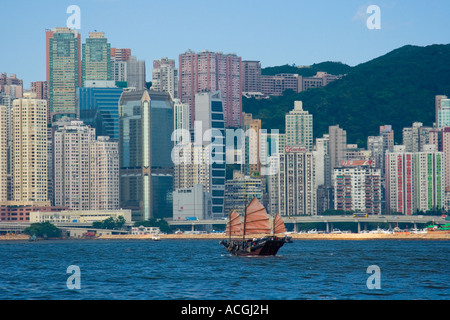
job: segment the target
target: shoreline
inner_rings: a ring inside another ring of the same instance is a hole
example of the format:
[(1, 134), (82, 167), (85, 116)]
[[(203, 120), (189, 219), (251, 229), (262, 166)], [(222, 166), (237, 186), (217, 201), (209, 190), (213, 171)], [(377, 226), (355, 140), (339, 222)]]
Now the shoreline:
[[(450, 240), (450, 232), (443, 232), (433, 231), (435, 232), (421, 233), (408, 233), (392, 234), (370, 233), (353, 233), (331, 234), (318, 234), (296, 233), (287, 235), (293, 239), (291, 240), (358, 240), (362, 241), (369, 240)], [(229, 238), (223, 234), (159, 234), (160, 240), (168, 239), (173, 240), (222, 240)], [(153, 235), (106, 235), (93, 238), (93, 240), (152, 240)], [(28, 241), (29, 237), (28, 235), (20, 234), (15, 235), (0, 235), (0, 241)], [(91, 240), (88, 238), (68, 238), (66, 239), (50, 239), (53, 240)]]

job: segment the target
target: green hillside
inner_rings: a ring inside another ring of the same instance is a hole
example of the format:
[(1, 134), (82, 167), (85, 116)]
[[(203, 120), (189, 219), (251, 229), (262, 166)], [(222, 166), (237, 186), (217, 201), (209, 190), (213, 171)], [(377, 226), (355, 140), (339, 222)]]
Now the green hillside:
[(326, 72), (330, 74), (337, 75), (341, 75), (349, 73), (352, 68), (351, 66), (344, 64), (340, 62), (334, 62), (329, 61), (302, 67), (298, 67), (294, 65), (289, 65), (287, 64), (282, 66), (268, 67), (262, 69), (261, 71), (262, 75), (274, 75), (283, 73), (294, 74), (298, 74), (305, 77), (310, 77), (316, 75), (317, 72)]
[(385, 55), (354, 67), (349, 67), (347, 76), (330, 84), (326, 87), (314, 89), (299, 93), (286, 91), (283, 97), (272, 97), (266, 100), (260, 100), (243, 98), (243, 112), (253, 113), (253, 118), (261, 118), (263, 129), (278, 129), (284, 133), (284, 117), (286, 113), (293, 109), (295, 99), (303, 101), (303, 108), (313, 114), (314, 130), (314, 137), (319, 137), (328, 132), (328, 126), (338, 124), (347, 131), (348, 143), (357, 143), (361, 146), (365, 146), (368, 135), (379, 135), (379, 126), (389, 124), (393, 126), (396, 142), (401, 144), (401, 132), (403, 127), (411, 126), (414, 121), (423, 122), (425, 126), (430, 126), (434, 123), (435, 103), (435, 95), (442, 94), (450, 96), (450, 45), (431, 45), (426, 47), (412, 46), (404, 46)]

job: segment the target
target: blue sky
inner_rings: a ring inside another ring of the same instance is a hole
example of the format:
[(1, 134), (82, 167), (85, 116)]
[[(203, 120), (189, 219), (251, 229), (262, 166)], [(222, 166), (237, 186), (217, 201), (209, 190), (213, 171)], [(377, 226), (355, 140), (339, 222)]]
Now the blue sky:
[[(263, 67), (287, 64), (306, 65), (326, 61), (340, 61), (353, 66), (367, 61), (407, 44), (419, 45), (444, 44), (450, 43), (450, 0), (413, 1), (409, 0), (344, 0), (340, 1), (322, 0), (310, 1), (290, 0), (239, 0), (216, 1), (212, 0), (46, 0), (39, 1), (22, 0), (0, 0), (0, 19), (2, 27), (0, 42), (0, 72), (15, 73), (24, 80), (24, 87), (29, 88), (30, 81), (45, 80), (45, 30), (64, 25), (71, 14), (65, 12), (70, 5), (79, 5), (81, 12), (81, 32), (83, 41), (92, 30), (104, 31), (113, 48), (132, 48), (132, 54), (147, 62), (147, 81), (151, 80), (152, 60), (164, 57), (178, 59), (179, 54), (189, 49), (196, 51), (206, 50), (236, 53), (245, 60), (260, 60)], [(368, 5), (378, 5), (381, 11), (381, 30), (369, 30), (365, 23), (369, 16), (366, 12)]]

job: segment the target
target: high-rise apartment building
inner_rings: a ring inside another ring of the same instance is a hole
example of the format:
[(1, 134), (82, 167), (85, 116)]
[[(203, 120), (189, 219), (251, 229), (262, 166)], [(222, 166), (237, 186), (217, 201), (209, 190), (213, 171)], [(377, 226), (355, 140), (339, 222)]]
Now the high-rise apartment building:
[(294, 101), (294, 110), (292, 110), (285, 116), (286, 138), (286, 145), (291, 146), (300, 146), (306, 148), (307, 151), (312, 151), (313, 147), (313, 122), (312, 115), (307, 111), (303, 110), (302, 101)]
[(111, 48), (111, 57), (113, 57), (115, 61), (128, 61), (131, 56), (131, 49), (129, 48)]
[(76, 88), (82, 86), (81, 43), (81, 37), (78, 31), (70, 29), (66, 27), (61, 27), (46, 31), (47, 65), (47, 80), (49, 91), (49, 110), (51, 118), (59, 118), (63, 116), (76, 117), (76, 96), (75, 92)]
[(394, 152), (386, 152), (386, 203), (388, 212), (399, 212), (408, 215), (415, 214), (418, 210), (423, 212), (443, 209), (445, 193), (445, 154), (437, 149), (435, 145), (425, 145), (422, 152), (407, 152), (405, 146), (394, 146)]
[(286, 134), (280, 134), (277, 129), (276, 133), (271, 132), (269, 133), (263, 130), (260, 135), (260, 161), (261, 165), (265, 165), (266, 166), (270, 164), (270, 157), (274, 156), (277, 153), (283, 153), (285, 149), (286, 145)]
[(56, 206), (63, 206), (73, 210), (114, 210), (119, 208), (119, 166), (118, 143), (109, 141), (109, 137), (100, 137), (96, 140), (95, 128), (85, 125), (80, 121), (71, 121), (70, 125), (65, 125), (57, 129), (54, 134), (54, 201)]
[(146, 69), (144, 60), (137, 60), (136, 56), (131, 56), (126, 63), (126, 76), (127, 86), (132, 88), (136, 88), (136, 90), (141, 90), (146, 89)]
[(190, 142), (190, 135), (188, 141), (183, 141), (183, 131), (185, 134), (189, 133), (190, 123), (190, 109), (188, 104), (182, 103), (180, 99), (174, 99), (174, 136), (173, 138), (174, 144), (182, 143), (185, 144)]
[(112, 80), (122, 82), (127, 82), (127, 62), (131, 56), (131, 49), (127, 48), (122, 49), (118, 48), (111, 48), (111, 67), (112, 69), (111, 74)]
[(334, 175), (333, 179), (334, 185), (334, 210), (354, 211), (370, 214), (381, 214), (381, 173), (380, 169), (372, 167), (370, 161), (365, 161), (355, 160), (353, 161), (344, 161), (342, 166), (334, 169)]
[(17, 201), (25, 201), (46, 202), (47, 200), (47, 101), (36, 99), (34, 94), (24, 94), (24, 98), (17, 99), (13, 101), (12, 117), (12, 171), (13, 191), (12, 200)]
[(258, 200), (262, 201), (265, 187), (261, 179), (254, 178), (241, 174), (238, 170), (233, 173), (233, 179), (227, 180), (225, 185), (224, 208), (224, 215), (227, 216), (234, 210), (241, 214), (245, 213), (245, 209), (251, 201), (255, 196)]
[(414, 154), (415, 158), (414, 168), (415, 182), (415, 202), (417, 210), (424, 212), (439, 210), (443, 208), (445, 193), (445, 169), (444, 152), (438, 152), (435, 145), (424, 145), (423, 150)]
[(0, 202), (6, 201), (8, 200), (7, 195), (8, 195), (7, 186), (8, 162), (8, 156), (7, 149), (8, 151), (7, 138), (7, 107), (0, 104)]
[(173, 99), (178, 98), (179, 82), (178, 70), (175, 66), (175, 60), (166, 58), (163, 58), (158, 60), (154, 60), (153, 64), (152, 79), (152, 90), (159, 92), (163, 92), (170, 93)]
[(410, 152), (406, 152), (405, 146), (394, 146), (393, 152), (387, 152), (385, 166), (386, 164), (386, 191), (385, 196), (387, 213), (402, 213), (406, 215), (412, 215), (415, 211), (416, 207), (414, 193), (414, 154)]
[(450, 191), (450, 127), (446, 127), (442, 128), (438, 128), (430, 131), (429, 139), (430, 139), (429, 143), (435, 145), (438, 152), (443, 152), (445, 165), (444, 164), (445, 178), (445, 190), (448, 194)]
[(339, 125), (329, 126), (329, 144), (330, 166), (331, 174), (332, 176), (335, 168), (341, 166), (341, 161), (346, 160), (347, 136), (346, 131), (339, 127)]
[[(241, 62), (241, 58), (234, 54), (227, 54), (204, 51), (197, 53), (189, 51), (179, 55), (179, 72), (180, 76), (179, 85), (179, 97), (181, 101), (190, 105), (191, 111), (191, 115), (195, 115), (194, 107), (195, 105), (195, 94), (199, 92), (206, 91), (214, 92), (220, 90), (223, 101), (224, 118), (226, 127), (240, 127), (241, 123), (242, 103)], [(193, 127), (195, 118), (191, 118), (191, 127)]]
[[(223, 216), (223, 205), (226, 171), (226, 158), (225, 127), (223, 103), (222, 97), (220, 91), (214, 92), (204, 92), (195, 94), (195, 117), (197, 126), (201, 126), (201, 130), (196, 126), (197, 132), (201, 132), (203, 139), (202, 143), (205, 148), (206, 157), (209, 157), (209, 177), (210, 184), (209, 191), (212, 197), (212, 213), (215, 218)], [(194, 142), (198, 144), (199, 140)]]
[(111, 46), (103, 32), (90, 32), (88, 37), (82, 47), (82, 85), (85, 86), (86, 81), (90, 80), (94, 81), (99, 80), (112, 80), (112, 75)]
[(127, 209), (132, 209), (133, 221), (142, 221), (155, 218), (171, 217), (173, 208), (172, 198), (173, 184), (173, 162), (171, 157), (173, 146), (171, 139), (174, 128), (173, 102), (169, 94), (145, 90), (133, 91), (123, 91), (119, 103), (119, 143), (120, 165), (120, 207)]
[(20, 98), (22, 98), (23, 94), (23, 80), (18, 78), (17, 78), (16, 74), (12, 74), (8, 78), (6, 73), (1, 73), (0, 76), (0, 93), (4, 93), (4, 94), (9, 96), (13, 99)]
[(242, 120), (243, 121), (242, 128), (245, 134), (244, 145), (244, 162), (242, 166), (243, 171), (244, 175), (253, 176), (260, 176), (260, 141), (261, 119), (253, 119), (252, 114), (247, 113), (243, 113)]
[(47, 81), (34, 81), (36, 82), (31, 82), (30, 86), (31, 88), (31, 92), (36, 94), (36, 98), (39, 99), (48, 100), (48, 85)]
[(402, 134), (403, 140), (403, 144), (405, 147), (407, 152), (417, 152), (422, 151), (423, 147), (429, 143), (429, 132), (434, 128), (430, 127), (424, 127), (422, 122), (414, 122), (411, 127), (407, 127), (403, 128)]
[(315, 178), (315, 164), (313, 152), (308, 152), (304, 149), (298, 148), (296, 149), (290, 149), (286, 152), (274, 155), (275, 160), (279, 169), (278, 172), (270, 176), (269, 190), (270, 198), (270, 211), (272, 215), (278, 213), (283, 216), (312, 215), (317, 215), (317, 188)]
[(261, 65), (260, 61), (242, 61), (242, 79), (241, 77), (242, 85), (242, 92), (261, 92)]

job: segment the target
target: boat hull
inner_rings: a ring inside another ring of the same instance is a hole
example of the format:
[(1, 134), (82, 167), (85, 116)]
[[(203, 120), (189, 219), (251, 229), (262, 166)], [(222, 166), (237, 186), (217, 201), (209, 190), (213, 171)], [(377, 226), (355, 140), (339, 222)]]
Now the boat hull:
[(220, 242), (231, 254), (238, 256), (275, 256), (278, 252), (281, 247), (287, 242), (289, 242), (289, 238), (283, 238), (272, 236), (274, 237), (267, 237), (259, 239), (249, 240), (224, 240)]

